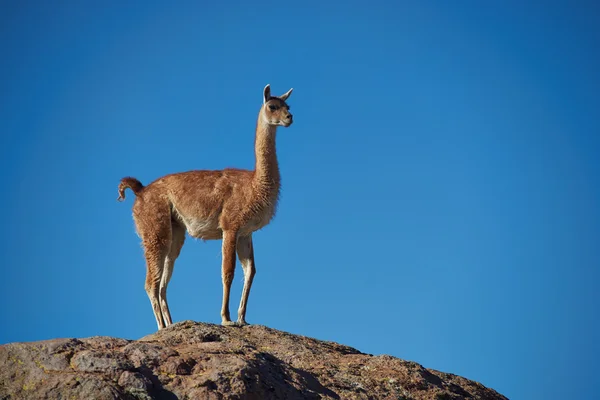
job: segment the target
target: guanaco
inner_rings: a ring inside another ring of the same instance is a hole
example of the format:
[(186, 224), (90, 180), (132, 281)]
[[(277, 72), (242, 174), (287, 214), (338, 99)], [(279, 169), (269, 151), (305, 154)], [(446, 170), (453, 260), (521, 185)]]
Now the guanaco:
[(159, 178), (146, 186), (132, 176), (121, 179), (118, 190), (120, 202), (125, 199), (125, 189), (130, 188), (136, 196), (132, 209), (136, 231), (142, 242), (147, 269), (145, 289), (150, 300), (159, 330), (173, 324), (167, 300), (167, 287), (172, 275), (175, 262), (184, 243), (186, 230), (191, 237), (207, 240), (222, 240), (222, 275), (223, 293), (221, 315), (222, 325), (236, 325), (230, 318), (229, 306), (230, 290), (234, 274), (237, 252), (244, 274), (244, 283), (238, 313), (237, 325), (247, 325), (245, 317), (248, 299), (255, 273), (254, 252), (252, 234), (267, 225), (275, 215), (280, 191), (280, 174), (276, 153), (276, 131), (278, 126), (289, 127), (294, 121), (287, 101), (293, 89), (278, 97), (270, 95), (270, 84), (263, 88), (263, 103), (258, 114), (255, 141), (255, 170), (228, 168), (221, 170), (196, 170), (171, 174)]

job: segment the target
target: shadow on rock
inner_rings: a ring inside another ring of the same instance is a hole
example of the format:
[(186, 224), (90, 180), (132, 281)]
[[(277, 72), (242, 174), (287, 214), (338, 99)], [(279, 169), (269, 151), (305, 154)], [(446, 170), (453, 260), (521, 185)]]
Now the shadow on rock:
[(295, 368), (269, 353), (260, 352), (255, 355), (257, 359), (266, 361), (259, 364), (257, 370), (258, 374), (264, 379), (268, 377), (264, 383), (268, 384), (273, 394), (278, 395), (276, 388), (280, 385), (289, 390), (293, 389), (292, 393), (282, 393), (283, 397), (292, 396), (299, 399), (319, 399), (323, 396), (330, 398), (337, 399), (341, 398), (336, 393), (322, 385), (314, 375), (307, 371)]

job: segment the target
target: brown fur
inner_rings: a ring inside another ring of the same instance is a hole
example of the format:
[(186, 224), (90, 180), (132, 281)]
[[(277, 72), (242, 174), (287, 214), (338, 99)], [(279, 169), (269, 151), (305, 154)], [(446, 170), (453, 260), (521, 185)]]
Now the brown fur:
[(275, 143), (277, 126), (290, 126), (293, 120), (286, 101), (292, 90), (279, 97), (270, 97), (270, 85), (264, 88), (264, 100), (258, 116), (255, 144), (256, 163), (253, 171), (230, 168), (216, 171), (198, 170), (165, 175), (144, 187), (137, 179), (130, 177), (122, 178), (119, 187), (119, 201), (125, 198), (125, 189), (130, 187), (136, 196), (133, 208), (133, 216), (137, 232), (141, 237), (146, 259), (147, 271), (145, 287), (151, 303), (159, 330), (170, 325), (172, 321), (166, 298), (166, 289), (172, 273), (174, 264), (184, 243), (186, 230), (193, 237), (209, 240), (222, 239), (222, 278), (223, 282), (222, 325), (232, 325), (229, 310), (229, 297), (231, 284), (233, 279), (237, 253), (243, 268), (245, 280), (238, 315), (237, 324), (246, 324), (245, 317), (247, 301), (255, 272), (252, 233), (268, 224), (275, 215), (280, 187), (280, 175), (277, 160)]
[(128, 187), (133, 191), (136, 196), (140, 194), (144, 187), (140, 181), (135, 178), (129, 177), (125, 177), (120, 182), (118, 190), (119, 194), (118, 201), (123, 201), (125, 198), (125, 191)]

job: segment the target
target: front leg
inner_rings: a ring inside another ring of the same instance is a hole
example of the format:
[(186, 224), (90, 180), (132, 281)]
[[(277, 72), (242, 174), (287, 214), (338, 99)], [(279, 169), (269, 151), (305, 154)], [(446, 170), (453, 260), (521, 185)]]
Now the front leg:
[(239, 237), (237, 243), (237, 251), (244, 273), (244, 283), (241, 300), (238, 311), (238, 319), (237, 321), (238, 325), (247, 325), (245, 319), (247, 303), (255, 272), (254, 255), (253, 250), (252, 235)]
[(236, 259), (235, 256), (236, 252), (237, 232), (233, 231), (223, 231), (222, 248), (222, 270), (223, 292), (223, 298), (221, 314), (222, 320), (222, 325), (228, 326), (236, 324), (230, 320), (229, 304), (230, 290), (234, 276)]

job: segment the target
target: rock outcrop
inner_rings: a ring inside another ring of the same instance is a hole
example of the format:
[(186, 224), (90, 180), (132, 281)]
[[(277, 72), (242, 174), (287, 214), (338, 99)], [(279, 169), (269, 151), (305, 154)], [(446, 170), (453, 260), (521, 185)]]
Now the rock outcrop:
[(346, 346), (279, 331), (262, 326), (229, 327), (185, 321), (137, 340), (129, 340), (107, 337), (94, 337), (82, 339), (58, 339), (26, 343), (13, 343), (0, 346), (0, 399), (288, 399), (507, 399), (498, 393), (476, 382), (454, 375), (424, 368), (419, 364), (384, 355), (372, 356)]

